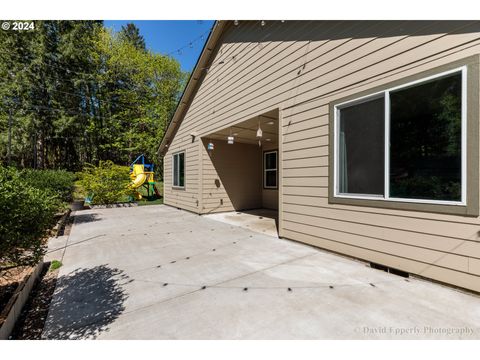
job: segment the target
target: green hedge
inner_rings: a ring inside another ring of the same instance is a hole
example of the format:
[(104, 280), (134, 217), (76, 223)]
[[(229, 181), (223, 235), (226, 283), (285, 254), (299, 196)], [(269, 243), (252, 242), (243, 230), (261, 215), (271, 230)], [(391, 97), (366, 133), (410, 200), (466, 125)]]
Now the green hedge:
[(71, 202), (76, 176), (74, 173), (62, 170), (38, 170), (26, 169), (21, 171), (21, 176), (25, 183), (39, 189), (48, 191), (51, 195), (56, 197), (65, 202)]
[(0, 167), (0, 269), (22, 265), (32, 265), (37, 263), (43, 254), (44, 248), (42, 239), (46, 236), (48, 229), (54, 224), (55, 214), (58, 210), (61, 203), (59, 196), (52, 195), (52, 189), (41, 189), (26, 182), (24, 178), (24, 173), (11, 168)]

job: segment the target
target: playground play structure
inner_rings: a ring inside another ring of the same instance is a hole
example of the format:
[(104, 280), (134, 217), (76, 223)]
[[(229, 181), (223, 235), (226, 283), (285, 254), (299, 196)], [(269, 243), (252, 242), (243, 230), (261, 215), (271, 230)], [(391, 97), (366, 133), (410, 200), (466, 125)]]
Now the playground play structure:
[[(130, 173), (131, 183), (128, 185), (130, 189), (134, 190), (134, 196), (130, 198), (130, 201), (139, 200), (145, 197), (150, 200), (156, 198), (161, 198), (161, 195), (156, 186), (154, 178), (154, 164), (149, 164), (145, 162), (145, 156), (142, 154), (135, 159), (130, 165)], [(90, 205), (92, 202), (94, 195), (93, 193), (87, 195), (85, 199), (85, 204)], [(143, 187), (146, 191), (147, 195), (145, 196), (139, 191)]]
[(157, 198), (160, 198), (161, 196), (155, 184), (154, 175), (154, 164), (149, 164), (145, 162), (145, 156), (142, 154), (136, 158), (134, 162), (130, 166), (130, 177), (132, 181), (129, 186), (135, 190), (135, 198), (138, 200), (142, 199), (142, 194), (138, 190), (142, 187), (146, 188), (147, 193), (147, 197), (150, 198), (155, 194)]

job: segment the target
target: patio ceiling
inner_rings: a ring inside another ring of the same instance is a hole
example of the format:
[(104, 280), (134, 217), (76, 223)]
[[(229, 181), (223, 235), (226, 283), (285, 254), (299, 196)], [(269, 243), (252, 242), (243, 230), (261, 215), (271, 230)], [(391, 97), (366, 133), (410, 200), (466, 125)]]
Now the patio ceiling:
[(258, 144), (259, 138), (256, 137), (257, 130), (260, 124), (262, 131), (262, 136), (261, 141), (264, 142), (278, 143), (278, 112), (275, 110), (259, 115), (245, 121), (241, 122), (208, 135), (203, 138), (218, 140), (223, 140), (227, 141), (228, 136), (234, 136), (235, 142), (253, 144)]

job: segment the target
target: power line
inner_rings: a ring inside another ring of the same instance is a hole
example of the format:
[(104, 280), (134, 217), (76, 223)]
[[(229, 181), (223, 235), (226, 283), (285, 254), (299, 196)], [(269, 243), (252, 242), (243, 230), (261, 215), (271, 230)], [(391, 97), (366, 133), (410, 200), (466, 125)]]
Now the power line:
[(62, 113), (68, 115), (75, 116), (79, 116), (92, 118), (96, 118), (102, 120), (110, 120), (115, 116), (102, 116), (97, 114), (93, 114), (90, 112), (81, 112), (79, 111), (66, 108), (58, 109), (51, 107), (44, 106), (40, 105), (20, 105), (18, 110), (39, 110), (53, 112)]
[[(176, 49), (166, 53), (160, 53), (160, 55), (165, 56), (170, 56), (174, 54), (177, 54), (182, 55), (184, 49), (193, 48), (193, 45), (199, 41), (207, 40), (206, 39), (208, 35), (212, 30), (213, 29), (213, 25), (211, 28), (203, 33), (197, 37), (189, 41), (183, 45)], [(53, 46), (57, 46), (59, 44), (52, 43), (48, 38), (44, 37), (43, 39), (51, 45)]]
[[(57, 64), (48, 63), (44, 60), (40, 61), (48, 67), (56, 68), (57, 69), (62, 69), (68, 73), (72, 73), (81, 75), (85, 75), (91, 77), (95, 77), (99, 73), (89, 73), (81, 72), (74, 70), (68, 68)], [(169, 56), (173, 54), (178, 53), (181, 55), (182, 50), (188, 47), (192, 48), (194, 44), (200, 40), (203, 40), (206, 36), (211, 30), (211, 29), (189, 42), (188, 44), (181, 47), (162, 56)], [(51, 80), (60, 82), (65, 81), (69, 81), (71, 82), (81, 80), (79, 79), (55, 79), (49, 76), (44, 76)], [(87, 97), (82, 95), (51, 89), (48, 91), (54, 91), (58, 92), (63, 93), (81, 98)], [(32, 75), (32, 70), (29, 68), (23, 68), (27, 71)], [(23, 47), (16, 47), (22, 50), (28, 50)], [(52, 45), (53, 45), (47, 38), (43, 38)]]
[[(21, 107), (22, 109), (37, 110), (43, 110), (53, 112), (60, 112), (64, 114), (71, 115), (87, 116), (105, 119), (107, 118), (101, 116), (89, 113), (83, 113), (63, 108), (64, 109), (56, 109), (51, 107), (47, 107), (39, 105), (33, 105), (29, 107), (22, 106)], [(86, 100), (90, 97), (87, 95), (82, 95), (60, 90), (54, 89), (50, 89), (47, 91), (51, 92), (51, 91), (77, 97), (83, 100)], [(101, 106), (101, 103), (112, 106), (112, 103), (104, 100), (99, 99), (97, 96), (90, 100), (98, 102), (98, 106)], [(51, 77), (46, 77), (51, 80), (58, 81), (75, 81), (72, 79), (54, 79)], [(217, 65), (224, 64), (225, 61), (229, 62), (229, 60), (219, 60)], [(203, 39), (204, 34), (200, 35), (202, 36), (196, 38), (193, 42)], [(42, 62), (46, 65), (58, 68), (63, 68), (60, 66), (56, 66)], [(230, 56), (234, 62), (237, 54)], [(31, 75), (33, 71), (29, 68), (25, 68)], [(80, 74), (86, 74), (81, 72), (71, 71), (72, 72)], [(212, 65), (208, 68), (211, 69)], [(261, 21), (257, 21), (258, 24)], [(25, 49), (22, 46), (21, 49)], [(93, 74), (88, 74), (89, 75), (95, 75)], [(174, 51), (170, 53), (171, 55)], [(212, 67), (216, 68), (217, 66)]]
[[(83, 95), (65, 91), (54, 89), (48, 89), (47, 92), (51, 92), (62, 93), (62, 94), (74, 96), (82, 100), (90, 100), (93, 102), (98, 102), (99, 107), (100, 106), (105, 105), (111, 105), (109, 106), (115, 105), (115, 106), (120, 104), (122, 103), (113, 103), (99, 98), (95, 94), (92, 98), (92, 95), (85, 94)], [(48, 76), (44, 76), (44, 78), (47, 78), (54, 81), (73, 81), (73, 79), (65, 79), (61, 80)], [(29, 72), (33, 75), (32, 71), (31, 69), (25, 68), (25, 70)]]
[[(44, 60), (40, 60), (42, 63), (48, 66), (59, 69), (63, 69), (65, 72), (70, 73), (75, 73), (75, 74), (91, 76), (97, 75), (98, 74), (92, 73), (86, 73), (73, 70), (57, 64), (54, 65), (50, 63), (51, 64), (47, 64)], [(28, 49), (26, 49), (23, 47), (16, 47), (16, 49), (18, 49), (28, 51)], [(36, 60), (38, 61), (39, 59), (34, 58), (31, 60)], [(7, 59), (4, 56), (3, 60)], [(23, 57), (25, 60), (25, 55)]]
[[(184, 50), (189, 48), (193, 48), (193, 47), (198, 41), (202, 40), (202, 41), (206, 39), (208, 35), (212, 30), (212, 28), (203, 33), (199, 36), (191, 40), (184, 45), (172, 51), (160, 55), (169, 57), (175, 54), (182, 55)], [(68, 73), (73, 73), (81, 75), (94, 76), (98, 74), (87, 73), (81, 72), (74, 70), (68, 68), (57, 64), (53, 65), (53, 63), (47, 64), (43, 60), (42, 62), (48, 66), (54, 67), (60, 69), (62, 69)], [(53, 44), (48, 38), (44, 37), (42, 38), (52, 46), (56, 46), (59, 44)], [(22, 46), (16, 48), (26, 51), (30, 51), (27, 49)]]
[(86, 112), (82, 113), (83, 112), (76, 111), (69, 109), (56, 109), (52, 107), (48, 107), (40, 105), (31, 105), (27, 106), (21, 105), (19, 109), (20, 110), (41, 110), (53, 112), (58, 112), (73, 116), (75, 115), (101, 119), (108, 119), (99, 115)]
[[(101, 118), (97, 115), (88, 113), (82, 113), (65, 109), (58, 109), (37, 105), (33, 105), (30, 107), (20, 106), (24, 109), (37, 110), (44, 110), (54, 112), (61, 112), (65, 114), (96, 117)], [(98, 102), (98, 105), (101, 106), (101, 103), (112, 106), (112, 103), (104, 100), (102, 100), (95, 96), (93, 99), (88, 95), (82, 95), (65, 91), (54, 89), (49, 89), (48, 92), (56, 92), (77, 97), (83, 100), (87, 100), (89, 97), (94, 101)], [(224, 64), (232, 61), (237, 62), (239, 53), (227, 56), (213, 63), (207, 70), (212, 70)], [(212, 29), (210, 29), (188, 43), (188, 44), (166, 54), (163, 56), (169, 56), (176, 53), (180, 50), (182, 50), (188, 47), (192, 48), (194, 43), (205, 39), (205, 36), (210, 33)], [(85, 73), (69, 69), (63, 66), (50, 64), (42, 60), (42, 64), (46, 65), (46, 66), (64, 70), (68, 73), (74, 73), (83, 75), (94, 76), (98, 74), (92, 73)], [(51, 80), (60, 82), (65, 81), (69, 81), (71, 82), (82, 79), (58, 79), (47, 76), (43, 76)], [(266, 25), (260, 21), (256, 21), (254, 25), (255, 27), (259, 22), (262, 27)], [(26, 68), (24, 69), (33, 75), (31, 68)], [(269, 37), (267, 33), (260, 41)], [(47, 38), (43, 38), (52, 45), (54, 45)], [(18, 47), (19, 49), (26, 50), (24, 47)], [(106, 119), (104, 116), (102, 119)]]

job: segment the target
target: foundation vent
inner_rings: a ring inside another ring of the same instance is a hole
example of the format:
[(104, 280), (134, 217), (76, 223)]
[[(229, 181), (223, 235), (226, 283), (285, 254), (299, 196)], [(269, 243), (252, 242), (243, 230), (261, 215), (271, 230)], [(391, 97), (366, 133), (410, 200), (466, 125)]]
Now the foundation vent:
[(409, 278), (409, 273), (393, 268), (383, 265), (371, 262), (370, 263), (370, 267), (374, 269), (380, 270), (399, 276), (406, 278)]

